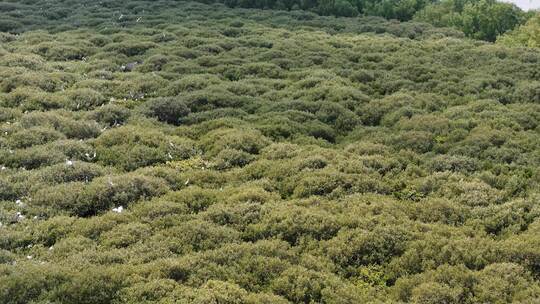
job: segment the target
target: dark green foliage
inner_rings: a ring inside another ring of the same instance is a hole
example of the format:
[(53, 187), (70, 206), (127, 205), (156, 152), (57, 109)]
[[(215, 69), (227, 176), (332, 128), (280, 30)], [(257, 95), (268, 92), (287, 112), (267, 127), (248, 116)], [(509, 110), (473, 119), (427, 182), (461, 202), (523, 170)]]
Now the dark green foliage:
[(127, 121), (131, 114), (130, 110), (122, 106), (112, 104), (97, 108), (88, 116), (92, 119), (100, 123), (109, 126), (115, 126), (123, 124)]
[(0, 31), (3, 32), (17, 32), (23, 25), (15, 20), (9, 19), (5, 20), (0, 21)]
[(211, 155), (216, 155), (226, 149), (233, 149), (251, 154), (258, 154), (260, 150), (266, 146), (269, 142), (261, 133), (255, 130), (248, 130), (234, 129), (219, 129), (209, 132), (200, 139), (200, 144), (205, 151)]
[(179, 124), (183, 118), (189, 114), (190, 110), (183, 101), (178, 98), (170, 97), (160, 97), (147, 101), (143, 106), (143, 110), (144, 114), (150, 117), (156, 117), (160, 121), (172, 124)]
[(454, 27), (460, 29), (469, 37), (490, 41), (495, 41), (497, 37), (517, 27), (526, 20), (526, 14), (515, 5), (494, 0), (481, 0), (477, 1), (469, 0), (442, 0), (429, 5), (424, 8), (415, 14), (415, 19), (433, 24), (439, 26), (445, 26)]
[(540, 34), (537, 30), (538, 26), (540, 26), (540, 13), (536, 12), (535, 14), (533, 11), (534, 16), (533, 16), (524, 24), (510, 32), (502, 36), (498, 36), (497, 42), (505, 45), (519, 47), (540, 47)]
[(81, 216), (90, 216), (114, 207), (121, 206), (126, 206), (140, 199), (150, 198), (157, 195), (162, 194), (167, 191), (167, 185), (161, 179), (132, 175), (127, 176), (107, 177), (102, 177), (94, 180), (88, 184), (79, 182), (67, 183), (41, 190), (36, 193), (36, 197), (30, 204), (42, 208), (46, 211), (51, 210), (66, 211), (70, 214)]
[(102, 94), (96, 91), (89, 89), (77, 89), (67, 93), (67, 104), (66, 108), (73, 110), (89, 110), (93, 109), (98, 106), (102, 105), (106, 101)]
[(107, 45), (104, 50), (106, 51), (110, 51), (125, 55), (130, 57), (144, 54), (148, 50), (156, 46), (155, 44), (148, 42), (140, 42), (128, 41), (126, 42), (112, 43)]
[(287, 1), (283, 2), (227, 1), (230, 6), (284, 9), (280, 10), (227, 8), (224, 4), (176, 1), (23, 1), (0, 2), (0, 31), (0, 51), (0, 303), (483, 303), (531, 303), (540, 297), (540, 169), (540, 100), (540, 55), (536, 50), (468, 40), (459, 32), (422, 23), (391, 21), (378, 17), (337, 18), (333, 16), (375, 15), (404, 20), (443, 16), (440, 23), (467, 19), (471, 36), (490, 39), (524, 17), (514, 7), (489, 1)]
[(158, 163), (180, 159), (185, 159), (195, 155), (196, 151), (194, 143), (191, 140), (174, 136), (168, 136), (156, 130), (149, 130), (141, 126), (138, 127), (128, 126), (112, 129), (111, 131), (103, 133), (95, 142), (96, 148), (96, 160), (106, 165), (110, 165), (127, 170), (133, 170), (137, 168)]

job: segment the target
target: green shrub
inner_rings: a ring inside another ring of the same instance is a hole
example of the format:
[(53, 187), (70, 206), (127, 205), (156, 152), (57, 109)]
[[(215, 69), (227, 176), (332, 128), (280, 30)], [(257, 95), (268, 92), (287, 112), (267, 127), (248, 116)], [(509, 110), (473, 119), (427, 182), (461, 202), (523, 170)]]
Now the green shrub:
[[(65, 163), (52, 165), (35, 172), (35, 180), (49, 185), (62, 183), (75, 182), (90, 182), (95, 178), (106, 174), (109, 170), (98, 165), (81, 161), (72, 161), (72, 165), (68, 165)], [(92, 154), (87, 157), (91, 160)]]
[(159, 233), (153, 236), (153, 241), (155, 241), (166, 245), (170, 251), (176, 254), (185, 254), (190, 252), (206, 250), (218, 248), (224, 244), (234, 242), (238, 242), (240, 239), (240, 234), (236, 231), (234, 229), (199, 220), (194, 220), (192, 221), (188, 221), (171, 228), (166, 229)]
[(247, 103), (250, 99), (244, 96), (237, 96), (221, 87), (208, 87), (207, 89), (179, 95), (178, 97), (184, 99), (187, 105), (191, 110), (193, 112), (197, 112), (211, 110), (218, 108), (236, 107), (240, 107)]
[(105, 303), (114, 301), (117, 297), (118, 293), (126, 284), (122, 278), (128, 273), (113, 268), (109, 268), (101, 266), (96, 268), (91, 271), (87, 269), (77, 272), (70, 276), (69, 280), (62, 284), (58, 289), (54, 291), (52, 298), (59, 302), (76, 304), (74, 303)]
[(128, 303), (138, 303), (146, 301), (157, 301), (167, 299), (168, 295), (172, 294), (179, 284), (173, 280), (169, 279), (154, 279), (147, 282), (138, 282), (132, 285), (121, 290), (119, 298), (121, 298), (123, 302)]
[(35, 145), (39, 145), (61, 139), (66, 139), (65, 135), (53, 129), (40, 127), (33, 127), (26, 129), (20, 130), (12, 134), (11, 135), (8, 141), (8, 145), (12, 148), (18, 149), (21, 148), (26, 148)]
[(17, 194), (13, 186), (9, 180), (2, 178), (0, 178), (0, 188), (2, 191), (0, 195), (0, 200), (10, 200), (12, 201), (18, 199), (16, 198)]
[(352, 286), (349, 286), (332, 275), (322, 274), (313, 270), (305, 268), (301, 266), (292, 266), (282, 273), (279, 278), (272, 281), (271, 285), (274, 292), (284, 297), (288, 300), (295, 303), (326, 302), (333, 302), (348, 303), (361, 302), (364, 300), (360, 290)]
[(447, 285), (445, 285), (433, 282), (426, 282), (413, 289), (412, 294), (411, 300), (417, 303), (459, 303), (461, 295), (459, 288), (452, 288)]
[[(89, 242), (85, 242), (80, 246), (68, 246), (74, 243), (70, 242), (68, 236), (73, 230), (73, 224), (76, 220), (74, 217), (58, 216), (39, 223), (33, 230), (33, 238), (35, 242), (40, 243), (49, 248), (54, 245), (58, 251), (53, 252), (56, 255), (62, 255), (62, 243), (67, 245), (70, 250), (70, 253), (77, 250), (83, 250), (85, 246)], [(83, 248), (76, 248), (81, 247)]]
[(294, 245), (306, 239), (324, 240), (332, 238), (339, 230), (339, 226), (335, 218), (325, 211), (312, 210), (290, 204), (281, 206), (273, 206), (274, 210), (270, 213), (263, 213), (263, 216), (259, 222), (249, 226), (247, 231), (250, 238), (255, 238), (259, 239), (271, 237), (277, 237)]
[(381, 265), (390, 261), (393, 257), (400, 256), (405, 250), (407, 242), (411, 237), (411, 234), (407, 231), (398, 227), (382, 227), (372, 231), (367, 231), (359, 229), (353, 230), (343, 230), (334, 238), (326, 243), (328, 254), (338, 265), (344, 268), (372, 265)]
[(260, 150), (270, 143), (259, 131), (253, 130), (225, 129), (218, 129), (208, 133), (200, 139), (201, 147), (211, 156), (217, 155), (222, 151), (226, 149), (233, 149), (251, 154), (258, 154)]
[(110, 51), (125, 55), (129, 57), (140, 55), (144, 54), (148, 50), (156, 47), (157, 45), (151, 42), (139, 41), (124, 41), (119, 43), (111, 43), (106, 45), (104, 49), (106, 51)]
[(95, 122), (73, 119), (69, 112), (61, 111), (56, 112), (50, 111), (46, 112), (31, 112), (22, 116), (20, 121), (22, 126), (25, 128), (40, 127), (48, 127), (53, 128), (70, 138), (82, 139), (95, 137), (99, 135), (101, 131), (99, 127)]
[(89, 116), (90, 118), (102, 124), (110, 126), (114, 126), (124, 124), (130, 116), (131, 114), (130, 110), (122, 106), (111, 104), (106, 105), (95, 109)]
[(70, 277), (60, 269), (50, 269), (44, 265), (37, 265), (31, 262), (27, 262), (23, 261), (23, 265), (14, 266), (5, 264), (1, 265), (1, 271), (0, 282), (3, 287), (3, 291), (0, 295), (0, 301), (4, 303), (16, 304), (21, 303), (27, 303), (41, 296), (44, 291), (49, 290), (66, 282)]
[(166, 65), (171, 59), (165, 55), (159, 54), (150, 57), (146, 59), (143, 63), (143, 64), (138, 67), (137, 68), (138, 71), (144, 72), (161, 71), (164, 65)]
[(250, 154), (246, 152), (238, 150), (232, 149), (225, 149), (220, 151), (218, 155), (216, 155), (215, 166), (218, 169), (227, 169), (235, 167), (242, 167), (253, 161), (254, 157)]
[(355, 128), (359, 121), (356, 115), (351, 111), (337, 104), (324, 103), (317, 112), (316, 115), (319, 119), (325, 123), (332, 125), (337, 130), (343, 132), (349, 131)]
[(32, 201), (32, 206), (40, 207), (53, 214), (60, 213), (65, 213), (84, 217), (95, 215), (120, 206), (126, 207), (138, 200), (151, 198), (164, 193), (169, 189), (166, 184), (162, 179), (135, 175), (126, 175), (124, 176), (109, 176), (97, 178), (88, 184), (81, 182), (75, 182), (62, 184), (45, 189), (39, 190)]
[(91, 89), (75, 89), (77, 90), (68, 91), (66, 96), (67, 102), (67, 108), (73, 110), (90, 110), (104, 104), (106, 100), (104, 96), (100, 93)]
[(158, 98), (152, 99), (143, 104), (141, 111), (149, 117), (156, 117), (160, 121), (168, 123), (177, 125), (181, 123), (182, 119), (190, 113), (190, 109), (186, 105), (181, 99), (173, 97), (162, 97)]
[(167, 89), (167, 93), (170, 95), (176, 95), (187, 92), (195, 91), (204, 89), (211, 85), (219, 84), (219, 78), (214, 75), (208, 74), (210, 75), (189, 75), (171, 83)]
[(501, 263), (499, 264), (491, 264), (481, 271), (478, 275), (478, 283), (475, 287), (475, 300), (479, 302), (486, 302), (507, 301), (505, 302), (521, 301), (529, 297), (539, 295), (540, 289), (530, 286), (531, 278), (530, 273), (521, 266), (516, 264), (508, 263)]
[(520, 83), (516, 89), (515, 98), (518, 102), (533, 103), (540, 103), (540, 82), (536, 81), (528, 81), (525, 83)]
[(9, 32), (16, 33), (23, 25), (15, 20), (11, 20), (7, 19), (9, 20), (4, 20), (0, 21), (0, 32)]
[(432, 133), (420, 131), (410, 131), (402, 133), (398, 138), (394, 139), (394, 145), (399, 149), (410, 149), (417, 152), (421, 153), (425, 153), (431, 151), (434, 145), (434, 137)]
[(80, 45), (71, 45), (64, 43), (42, 42), (34, 47), (34, 52), (50, 60), (59, 61), (80, 60), (84, 57), (89, 56), (91, 52), (90, 46), (83, 43)]
[(33, 54), (14, 54), (10, 53), (3, 56), (0, 60), (0, 64), (4, 66), (11, 67), (23, 67), (30, 70), (42, 70), (46, 69), (45, 61), (41, 56)]
[(218, 194), (215, 190), (206, 188), (201, 188), (196, 186), (192, 186), (177, 192), (172, 192), (166, 195), (163, 199), (166, 201), (184, 205), (185, 207), (193, 213), (201, 212), (205, 210), (210, 206), (214, 204), (218, 201)]
[(18, 150), (9, 150), (11, 149), (0, 150), (0, 154), (3, 164), (8, 167), (31, 169), (35, 169), (45, 165), (51, 165), (65, 161), (67, 155), (56, 149), (51, 149), (51, 147), (41, 146), (35, 146), (24, 149)]
[(349, 1), (341, 0), (339, 0), (334, 3), (333, 12), (333, 14), (337, 16), (352, 17), (357, 16), (358, 14), (357, 8), (352, 5)]
[(65, 103), (65, 99), (55, 94), (51, 94), (43, 91), (39, 89), (23, 87), (19, 87), (10, 92), (11, 93), (7, 96), (5, 104), (10, 107), (18, 107), (25, 111), (42, 110), (46, 111), (47, 110), (58, 109), (62, 107)]
[(149, 225), (138, 223), (129, 223), (120, 225), (109, 231), (101, 235), (101, 245), (111, 248), (120, 248), (127, 247), (147, 238), (151, 235), (151, 228)]
[(137, 168), (173, 160), (186, 159), (192, 156), (197, 152), (194, 143), (190, 140), (171, 136), (167, 136), (160, 132), (155, 130), (150, 130), (140, 127), (125, 126), (113, 129), (102, 134), (95, 142), (97, 159), (100, 163), (107, 165), (112, 165), (127, 170), (133, 170)]
[(479, 166), (478, 161), (472, 158), (463, 156), (445, 155), (438, 155), (430, 161), (430, 168), (435, 171), (443, 171), (468, 172), (472, 172), (476, 170)]

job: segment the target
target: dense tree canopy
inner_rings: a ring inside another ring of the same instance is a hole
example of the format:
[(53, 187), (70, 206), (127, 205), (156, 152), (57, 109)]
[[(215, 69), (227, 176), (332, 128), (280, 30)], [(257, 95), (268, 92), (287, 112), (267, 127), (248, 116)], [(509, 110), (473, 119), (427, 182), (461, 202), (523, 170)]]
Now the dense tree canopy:
[[(518, 27), (535, 14), (524, 12), (515, 5), (497, 0), (196, 0), (205, 4), (222, 3), (230, 7), (268, 9), (294, 11), (303, 10), (326, 16), (353, 17), (361, 15), (366, 16), (375, 16), (403, 21), (415, 20), (429, 23), (438, 27), (453, 27), (463, 32), (469, 37), (482, 40), (495, 41), (498, 36)], [(69, 20), (80, 26), (84, 22), (88, 25), (95, 25), (99, 23), (103, 16), (98, 13), (101, 9), (98, 4), (71, 2), (65, 7), (44, 7), (40, 10), (27, 11), (29, 5), (35, 6), (40, 4), (42, 0), (30, 0), (28, 1), (0, 2), (0, 8), (4, 11), (3, 18), (0, 22), (0, 31), (11, 32), (18, 32), (28, 26), (47, 25), (60, 21), (66, 26), (65, 20)], [(90, 20), (84, 17), (88, 9), (95, 10), (94, 18)], [(139, 7), (140, 13), (152, 11), (153, 6), (145, 8)], [(83, 17), (84, 20), (75, 20), (74, 16)], [(135, 66), (129, 64), (126, 68), (130, 69)], [(125, 22), (135, 21), (121, 18)]]
[(517, 48), (468, 39), (459, 31), (416, 22), (389, 21), (379, 17), (334, 18), (305, 11), (279, 11), (230, 8), (222, 4), (168, 0), (148, 1), (29, 0), (0, 3), (0, 184), (0, 303), (402, 303), (528, 303), (540, 298), (540, 51), (530, 48)]
[(540, 13), (536, 13), (533, 17), (528, 20), (527, 23), (512, 31), (498, 38), (497, 41), (498, 42), (508, 46), (529, 47), (533, 47), (540, 48)]
[(309, 10), (322, 15), (329, 15), (351, 17), (361, 15), (379, 16), (389, 19), (395, 19), (403, 21), (414, 19), (442, 27), (453, 27), (462, 31), (469, 37), (482, 40), (495, 41), (498, 36), (521, 25), (529, 16), (515, 5), (497, 0), (307, 0), (268, 1), (264, 0), (224, 0), (225, 5), (233, 7), (292, 10), (298, 9)]
[(468, 36), (473, 38), (491, 41), (495, 41), (498, 36), (520, 25), (526, 19), (527, 15), (513, 4), (500, 2), (495, 0), (442, 0), (427, 6), (415, 14), (415, 20), (424, 21), (439, 26), (448, 26), (457, 28), (461, 30)]

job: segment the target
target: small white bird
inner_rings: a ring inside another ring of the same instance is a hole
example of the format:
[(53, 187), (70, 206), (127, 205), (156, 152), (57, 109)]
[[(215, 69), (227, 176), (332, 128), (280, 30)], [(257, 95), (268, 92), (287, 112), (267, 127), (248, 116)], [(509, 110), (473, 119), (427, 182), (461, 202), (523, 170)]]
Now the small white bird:
[(73, 161), (69, 160), (68, 161), (67, 159), (65, 164), (68, 166), (72, 166), (73, 165)]
[(24, 205), (23, 204), (22, 200), (18, 199), (15, 201), (16, 205), (20, 206)]
[(1, 169), (2, 171), (8, 169), (4, 166), (2, 166)]
[(112, 211), (118, 213), (122, 213), (123, 209), (123, 206), (118, 206), (120, 207), (114, 208), (113, 207)]
[(29, 256), (28, 254), (27, 259), (32, 259), (33, 258), (30, 254)]

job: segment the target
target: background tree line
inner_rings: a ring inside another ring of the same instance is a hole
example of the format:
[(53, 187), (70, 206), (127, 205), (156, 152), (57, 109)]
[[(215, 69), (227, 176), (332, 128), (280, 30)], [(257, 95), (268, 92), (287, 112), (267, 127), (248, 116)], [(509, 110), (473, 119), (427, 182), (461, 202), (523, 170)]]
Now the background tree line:
[(270, 9), (295, 10), (299, 9), (312, 11), (322, 15), (328, 15), (352, 17), (360, 15), (380, 16), (389, 19), (397, 19), (401, 21), (416, 20), (430, 23), (440, 27), (453, 27), (463, 31), (469, 37), (482, 40), (495, 41), (498, 36), (524, 23), (533, 13), (526, 13), (515, 5), (494, 0), (274, 0), (223, 0), (225, 4), (231, 7)]

